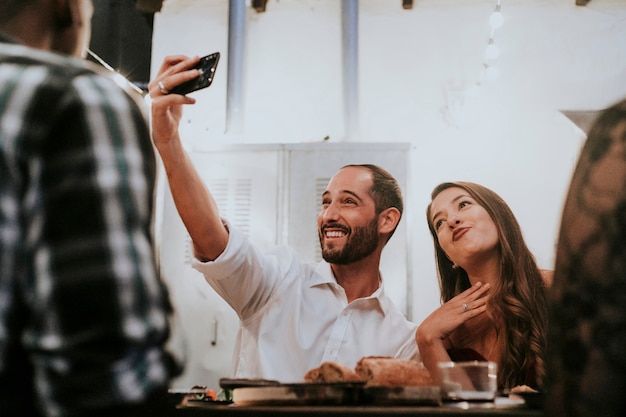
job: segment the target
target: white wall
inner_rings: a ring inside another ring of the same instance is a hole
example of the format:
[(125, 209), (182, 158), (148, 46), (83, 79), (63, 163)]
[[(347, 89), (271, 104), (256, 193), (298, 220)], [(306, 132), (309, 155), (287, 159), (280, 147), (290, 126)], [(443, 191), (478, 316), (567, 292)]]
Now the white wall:
[[(495, 39), (502, 52), (496, 61), (501, 77), (470, 89), (480, 78), (484, 51), (490, 31), (488, 21), (496, 0), (415, 0), (413, 10), (402, 10), (401, 0), (361, 0), (359, 6), (360, 142), (408, 142), (413, 145), (411, 182), (407, 194), (407, 218), (412, 237), (413, 277), (413, 320), (420, 321), (439, 304), (432, 243), (423, 215), (433, 186), (444, 180), (468, 180), (484, 184), (502, 195), (516, 214), (530, 246), (542, 267), (551, 269), (562, 201), (585, 133), (560, 114), (558, 110), (598, 110), (626, 96), (626, 3), (622, 0), (593, 0), (585, 7), (575, 6), (574, 0), (501, 0), (505, 24), (495, 32)], [(245, 123), (242, 135), (225, 132), (228, 24), (228, 0), (167, 0), (155, 19), (153, 43), (153, 75), (166, 54), (201, 55), (219, 50), (223, 54), (213, 87), (194, 94), (198, 104), (186, 109), (183, 134), (191, 149), (201, 149), (205, 143), (264, 143), (317, 141), (328, 135), (331, 141), (343, 141), (341, 6), (340, 0), (269, 0), (266, 12), (258, 14), (248, 6), (245, 63)], [(446, 99), (460, 85), (457, 95), (466, 105), (452, 124), (446, 116)]]

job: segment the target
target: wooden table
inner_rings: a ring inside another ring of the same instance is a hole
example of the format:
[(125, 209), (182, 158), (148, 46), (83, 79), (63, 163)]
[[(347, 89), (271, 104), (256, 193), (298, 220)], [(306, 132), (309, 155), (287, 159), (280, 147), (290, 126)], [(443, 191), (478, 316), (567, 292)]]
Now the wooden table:
[(543, 416), (542, 410), (528, 408), (524, 405), (512, 407), (492, 408), (472, 408), (464, 409), (445, 405), (439, 406), (366, 406), (359, 405), (337, 406), (316, 406), (306, 405), (288, 406), (268, 405), (248, 406), (205, 404), (191, 406), (179, 407), (176, 412), (181, 417), (189, 416), (206, 417), (265, 417), (284, 416), (307, 417), (347, 417), (376, 416), (380, 417), (395, 416), (438, 417), (445, 416), (450, 417), (454, 416), (489, 417), (539, 417)]

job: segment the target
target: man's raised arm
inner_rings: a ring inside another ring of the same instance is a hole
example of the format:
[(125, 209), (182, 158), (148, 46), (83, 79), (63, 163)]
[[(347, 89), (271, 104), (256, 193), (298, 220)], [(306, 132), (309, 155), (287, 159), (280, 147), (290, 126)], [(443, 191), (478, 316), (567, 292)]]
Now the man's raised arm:
[(228, 231), (220, 218), (217, 204), (189, 158), (182, 144), (178, 130), (184, 104), (194, 104), (196, 99), (178, 94), (170, 94), (168, 90), (197, 76), (199, 71), (192, 68), (198, 61), (199, 57), (189, 58), (182, 56), (170, 56), (165, 58), (155, 79), (150, 82), (149, 90), (152, 101), (152, 138), (163, 163), (175, 206), (193, 242), (195, 256), (202, 261), (214, 260), (222, 253), (228, 243)]

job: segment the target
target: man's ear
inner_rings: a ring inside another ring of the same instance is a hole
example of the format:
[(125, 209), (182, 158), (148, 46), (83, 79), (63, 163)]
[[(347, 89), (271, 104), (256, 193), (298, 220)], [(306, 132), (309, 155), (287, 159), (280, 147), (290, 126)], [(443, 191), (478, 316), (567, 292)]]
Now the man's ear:
[(399, 222), (401, 217), (401, 213), (398, 209), (394, 207), (390, 207), (382, 211), (379, 215), (379, 233), (388, 234), (392, 232), (397, 226)]

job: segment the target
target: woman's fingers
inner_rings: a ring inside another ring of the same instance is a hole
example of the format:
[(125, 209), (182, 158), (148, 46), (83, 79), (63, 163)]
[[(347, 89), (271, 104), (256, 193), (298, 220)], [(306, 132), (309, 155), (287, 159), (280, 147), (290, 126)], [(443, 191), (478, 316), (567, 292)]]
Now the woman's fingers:
[(479, 309), (482, 307), (486, 307), (488, 296), (487, 296), (490, 286), (489, 284), (483, 284), (479, 282), (475, 284), (449, 301), (450, 307), (458, 314), (470, 314), (465, 318), (470, 318), (484, 311), (486, 309)]
[(464, 320), (472, 318), (486, 311), (487, 307), (486, 298), (481, 298), (481, 299), (467, 304), (467, 309), (464, 309), (462, 314)]
[(460, 297), (463, 302), (473, 302), (480, 299), (487, 298), (487, 295), (490, 289), (490, 284), (483, 284), (479, 282), (475, 284), (471, 287), (456, 297)]
[(489, 283), (485, 284), (479, 282), (473, 285), (462, 293), (461, 294), (465, 294), (469, 296), (479, 297), (485, 294), (489, 291), (490, 285)]
[(446, 338), (455, 329), (466, 321), (476, 316), (485, 312), (487, 308), (488, 294), (490, 288), (489, 284), (478, 283), (461, 293), (442, 305), (428, 316), (421, 324), (418, 330), (420, 340), (425, 340), (429, 341)]

